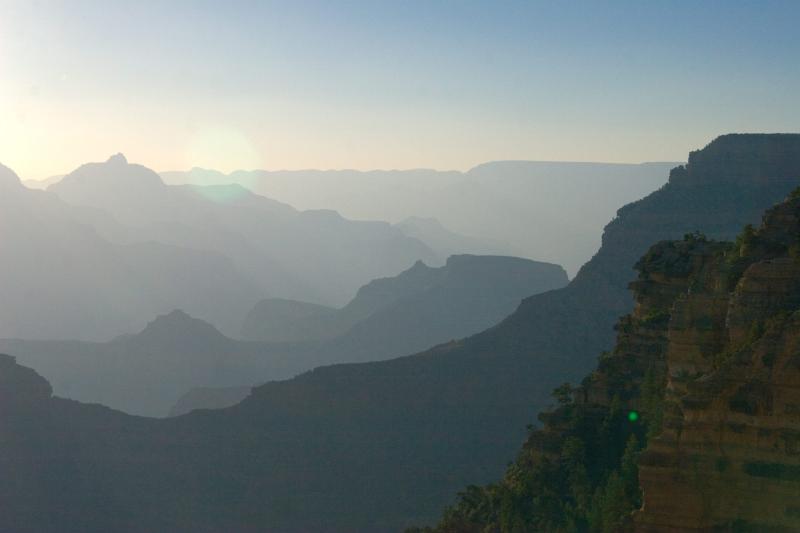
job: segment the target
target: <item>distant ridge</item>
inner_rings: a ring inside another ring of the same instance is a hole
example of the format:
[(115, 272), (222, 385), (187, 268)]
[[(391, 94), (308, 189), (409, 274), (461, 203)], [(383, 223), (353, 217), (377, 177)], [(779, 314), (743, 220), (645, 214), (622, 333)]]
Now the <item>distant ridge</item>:
[(23, 180), (23, 183), (26, 187), (31, 189), (46, 190), (49, 186), (59, 182), (63, 177), (63, 175), (56, 175), (44, 179), (38, 180), (34, 180), (30, 179), (26, 180)]
[[(116, 154), (104, 162), (84, 164), (49, 187), (49, 191), (74, 207), (89, 208), (107, 213), (123, 228), (120, 232), (108, 233), (105, 224), (94, 224), (95, 229), (113, 241), (123, 243), (154, 242), (216, 253), (229, 258), (238, 271), (261, 286), (254, 296), (305, 300), (323, 304), (340, 305), (361, 285), (376, 277), (396, 274), (418, 259), (434, 262), (442, 259), (422, 242), (383, 222), (351, 221), (332, 210), (299, 211), (289, 205), (257, 194), (237, 184), (191, 185), (167, 185), (158, 174), (143, 166), (127, 162), (123, 154)], [(251, 304), (246, 308), (213, 322), (227, 335), (236, 335), (244, 314)]]
[[(341, 310), (286, 300), (266, 300), (252, 312), (253, 337), (263, 342), (240, 341), (226, 336), (215, 327), (180, 310), (164, 313), (149, 322), (137, 333), (120, 336), (109, 342), (0, 340), (0, 350), (15, 354), (21, 363), (31, 366), (51, 381), (57, 394), (81, 401), (96, 402), (137, 415), (164, 416), (169, 412), (177, 414), (194, 409), (232, 405), (247, 396), (251, 387), (269, 381), (285, 379), (324, 364), (387, 359), (475, 333), (504, 319), (528, 295), (564, 286), (568, 281), (561, 267), (516, 258), (460, 256), (450, 258), (445, 266), (433, 269), (420, 262), (396, 277), (376, 280), (362, 287), (349, 305)], [(320, 313), (331, 315), (331, 321), (321, 321)]]
[[(345, 364), (319, 368), (287, 381), (264, 384), (237, 406), (218, 411), (201, 411), (162, 422), (130, 417), (108, 410), (53, 398), (33, 401), (25, 408), (5, 410), (1, 426), (6, 461), (0, 462), (0, 492), (17, 512), (0, 514), (0, 530), (23, 522), (29, 530), (47, 532), (56, 523), (61, 529), (87, 531), (87, 521), (95, 531), (193, 531), (255, 531), (266, 528), (289, 532), (395, 531), (434, 520), (456, 492), (469, 485), (498, 479), (527, 433), (525, 427), (550, 400), (550, 390), (565, 381), (580, 379), (594, 365), (596, 356), (613, 343), (612, 323), (633, 306), (626, 287), (634, 276), (632, 265), (655, 242), (700, 230), (710, 238), (731, 238), (747, 223), (757, 222), (763, 210), (783, 198), (800, 180), (800, 134), (787, 145), (797, 169), (795, 182), (790, 184), (782, 170), (793, 170), (770, 157), (773, 146), (754, 135), (752, 141), (763, 148), (749, 152), (748, 173), (732, 175), (732, 182), (708, 177), (721, 166), (676, 168), (668, 184), (642, 200), (625, 206), (606, 228), (602, 248), (567, 287), (527, 298), (513, 315), (485, 332), (417, 354), (377, 363)], [(65, 487), (64, 472), (81, 472), (80, 483)], [(23, 491), (18, 488), (35, 483), (39, 491)], [(31, 416), (42, 424), (28, 424)]]
[[(70, 205), (53, 193), (26, 188), (12, 171), (3, 166), (0, 172), (0, 260), (3, 266), (0, 281), (0, 336), (35, 339), (51, 338), (108, 339), (141, 326), (154, 315), (179, 307), (208, 320), (223, 323), (252, 306), (264, 294), (256, 283), (236, 269), (232, 262), (221, 253), (163, 242), (130, 240), (129, 230), (107, 213), (99, 209)], [(161, 181), (154, 173), (151, 178)]]
[[(462, 255), (452, 255), (443, 267), (433, 268), (418, 260), (412, 267), (393, 277), (377, 279), (361, 287), (351, 301), (340, 309), (325, 308), (306, 303), (281, 300), (265, 300), (256, 305), (245, 321), (241, 335), (244, 339), (278, 342), (330, 339), (344, 335), (355, 335), (354, 326), (376, 338), (370, 345), (382, 343), (378, 331), (384, 331), (386, 342), (402, 344), (399, 339), (392, 338), (394, 325), (412, 317), (431, 324), (444, 317), (456, 327), (449, 327), (455, 338), (482, 329), (471, 323), (478, 320), (486, 326), (493, 322), (484, 315), (493, 315), (495, 321), (502, 319), (516, 307), (522, 295), (529, 295), (562, 287), (568, 282), (565, 271), (559, 266), (511, 257)], [(353, 349), (368, 354), (371, 349), (359, 341), (353, 341)], [(477, 314), (474, 308), (462, 307), (482, 304), (487, 309)], [(415, 330), (404, 327), (397, 331), (403, 336)], [(379, 315), (384, 324), (376, 324)], [(502, 309), (490, 310), (493, 305)], [(462, 309), (470, 314), (458, 313)]]
[(434, 218), (451, 233), (464, 236), (481, 243), (479, 248), (454, 250), (445, 245), (443, 250), (436, 250), (437, 243), (421, 234), (416, 234), (442, 256), (461, 253), (513, 255), (560, 264), (573, 276), (598, 248), (603, 225), (612, 218), (618, 207), (647, 195), (664, 184), (669, 171), (676, 163), (653, 163), (637, 164), (516, 161), (498, 161), (478, 165), (466, 172), (421, 169), (358, 171), (354, 170), (238, 171), (228, 174), (196, 169), (186, 172), (163, 172), (162, 177), (169, 183), (239, 183), (252, 190), (303, 209), (330, 208), (349, 218), (364, 220), (387, 220), (397, 225), (412, 217), (423, 219)]

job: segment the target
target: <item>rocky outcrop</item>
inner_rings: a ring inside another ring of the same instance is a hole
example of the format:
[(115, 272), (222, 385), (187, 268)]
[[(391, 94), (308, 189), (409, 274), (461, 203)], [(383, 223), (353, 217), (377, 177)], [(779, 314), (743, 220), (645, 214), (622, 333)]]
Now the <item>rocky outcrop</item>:
[[(766, 213), (760, 229), (746, 228), (735, 244), (710, 241), (701, 235), (689, 235), (682, 241), (663, 242), (653, 246), (637, 265), (640, 277), (631, 284), (636, 304), (633, 313), (619, 320), (615, 350), (602, 356), (597, 367), (559, 408), (541, 416), (544, 428), (532, 432), (518, 460), (500, 485), (484, 490), (489, 494), (516, 490), (521, 470), (538, 477), (546, 465), (564, 465), (570, 441), (591, 445), (614, 420), (614, 411), (628, 414), (630, 426), (615, 429), (618, 443), (632, 438), (647, 445), (638, 454), (639, 488), (625, 503), (642, 505), (631, 517), (624, 505), (610, 511), (617, 515), (604, 522), (603, 484), (624, 470), (625, 458), (620, 445), (592, 487), (596, 499), (583, 511), (584, 526), (593, 531), (634, 530), (641, 533), (665, 533), (711, 531), (798, 531), (800, 525), (800, 254), (800, 195), (796, 194)], [(577, 485), (560, 467), (536, 489), (559, 491), (559, 476), (566, 476), (567, 491), (561, 488), (559, 514), (566, 515), (580, 503), (573, 494)], [(539, 530), (553, 511), (534, 508), (519, 512), (524, 525)], [(438, 530), (478, 531), (473, 524), (456, 522), (475, 509), (462, 506)], [(491, 516), (477, 524), (495, 523), (502, 518)]]
[[(746, 230), (738, 245), (721, 254), (707, 255), (692, 272), (692, 285), (674, 301), (668, 330), (666, 408), (662, 432), (650, 442), (640, 461), (640, 477), (645, 506), (635, 517), (637, 532), (707, 531), (724, 528), (758, 531), (796, 531), (800, 526), (800, 324), (800, 258), (796, 257), (800, 230), (800, 198), (793, 198), (766, 213), (762, 228), (753, 232)], [(698, 274), (703, 270), (710, 272), (706, 277)]]
[[(575, 388), (565, 385), (554, 391), (559, 406), (539, 416), (543, 427), (531, 432), (520, 454), (499, 483), (466, 489), (433, 532), (535, 531), (639, 531), (643, 533), (732, 530), (763, 531), (794, 531), (800, 528), (797, 497), (800, 493), (800, 465), (797, 396), (800, 391), (797, 351), (800, 343), (800, 194), (792, 193), (787, 200), (766, 212), (760, 230), (747, 226), (734, 243), (717, 242), (699, 233), (687, 233), (681, 241), (664, 241), (650, 248), (636, 265), (639, 277), (630, 284), (635, 304), (632, 312), (618, 321), (616, 347), (601, 356), (596, 369)], [(603, 248), (569, 287), (574, 290), (596, 280), (602, 266), (612, 264), (606, 253), (627, 251), (645, 235), (636, 231), (662, 221), (662, 229), (675, 223), (666, 214), (690, 207), (706, 195), (726, 204), (746, 205), (744, 198), (732, 199), (746, 191), (758, 196), (769, 181), (759, 176), (774, 175), (776, 183), (789, 183), (791, 176), (800, 176), (800, 154), (796, 136), (733, 136), (724, 136), (690, 157), (689, 165), (675, 169), (664, 192), (671, 191), (670, 199), (645, 208), (645, 201), (620, 209), (620, 218), (607, 227)], [(701, 228), (721, 228), (730, 215), (709, 211), (696, 216)], [(623, 282), (622, 269), (604, 275), (608, 286)]]
[(797, 157), (796, 134), (727, 134), (719, 137), (701, 150), (690, 152), (687, 169), (692, 171), (676, 175), (675, 179), (685, 179), (696, 186), (701, 186), (709, 183), (722, 182), (733, 185), (751, 185), (754, 181), (766, 184), (764, 169), (769, 168), (770, 181), (782, 178), (790, 181), (796, 178), (798, 169)]

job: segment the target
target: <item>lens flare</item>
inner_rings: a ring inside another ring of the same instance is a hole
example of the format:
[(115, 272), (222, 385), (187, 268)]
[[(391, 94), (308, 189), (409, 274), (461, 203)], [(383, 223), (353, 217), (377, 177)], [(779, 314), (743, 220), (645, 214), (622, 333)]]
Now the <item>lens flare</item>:
[(261, 167), (261, 159), (258, 152), (245, 134), (234, 128), (226, 126), (203, 127), (193, 134), (188, 143), (186, 154), (186, 159), (189, 167), (198, 167), (229, 172), (238, 169), (256, 169)]
[(229, 185), (214, 185), (202, 186), (198, 188), (198, 193), (207, 199), (217, 203), (232, 203), (250, 194), (248, 190), (237, 184), (231, 184)]

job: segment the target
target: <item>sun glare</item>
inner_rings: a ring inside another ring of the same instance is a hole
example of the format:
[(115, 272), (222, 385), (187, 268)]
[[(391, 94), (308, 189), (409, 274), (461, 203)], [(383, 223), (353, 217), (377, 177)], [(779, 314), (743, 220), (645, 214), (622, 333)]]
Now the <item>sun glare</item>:
[(211, 168), (227, 172), (239, 169), (252, 169), (261, 168), (262, 162), (258, 152), (246, 134), (236, 129), (228, 126), (207, 126), (196, 131), (189, 140), (186, 152), (187, 167)]

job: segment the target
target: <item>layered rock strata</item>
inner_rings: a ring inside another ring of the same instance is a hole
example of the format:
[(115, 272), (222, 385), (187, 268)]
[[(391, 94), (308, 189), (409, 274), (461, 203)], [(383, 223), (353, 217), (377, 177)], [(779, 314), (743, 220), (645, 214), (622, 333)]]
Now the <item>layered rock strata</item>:
[[(800, 529), (800, 258), (797, 253), (800, 240), (800, 199), (793, 198), (767, 212), (760, 230), (745, 230), (736, 245), (720, 253), (706, 253), (690, 273), (688, 286), (673, 302), (667, 333), (666, 365), (668, 378), (664, 419), (661, 433), (650, 442), (640, 461), (640, 479), (644, 500), (643, 509), (635, 515), (637, 532), (705, 531), (724, 529), (762, 531), (795, 531)], [(659, 282), (656, 275), (646, 275), (648, 282)]]

